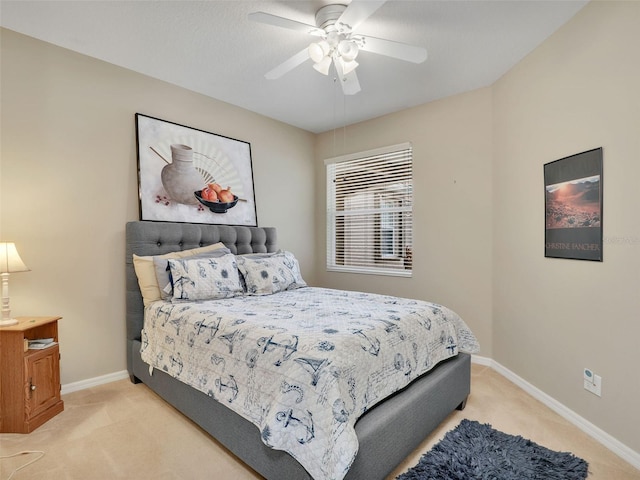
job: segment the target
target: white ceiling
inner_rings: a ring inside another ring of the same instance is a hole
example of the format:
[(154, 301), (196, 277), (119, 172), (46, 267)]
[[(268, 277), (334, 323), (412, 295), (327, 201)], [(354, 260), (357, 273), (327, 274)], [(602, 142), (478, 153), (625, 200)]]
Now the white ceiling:
[(180, 86), (316, 133), (321, 132), (492, 84), (580, 10), (589, 0), (416, 0), (389, 0), (357, 29), (358, 33), (425, 47), (430, 55), (425, 63), (414, 64), (366, 52), (360, 52), (357, 72), (362, 90), (354, 96), (343, 96), (339, 85), (314, 70), (309, 60), (276, 81), (264, 79), (265, 73), (305, 47), (316, 38), (304, 33), (249, 21), (246, 16), (251, 12), (262, 11), (313, 25), (316, 9), (330, 3), (347, 3), (351, 0), (284, 1), (280, 0), (139, 1), (64, 1), (0, 0), (0, 24), (4, 27)]

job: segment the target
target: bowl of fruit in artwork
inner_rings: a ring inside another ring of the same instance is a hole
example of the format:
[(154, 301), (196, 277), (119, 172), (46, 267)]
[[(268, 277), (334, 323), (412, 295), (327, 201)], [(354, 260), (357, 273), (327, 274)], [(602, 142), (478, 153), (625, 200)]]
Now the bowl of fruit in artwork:
[(229, 187), (225, 189), (216, 183), (209, 184), (201, 190), (195, 191), (194, 194), (198, 201), (210, 209), (213, 213), (226, 213), (228, 209), (232, 208), (238, 203), (238, 197), (232, 193)]

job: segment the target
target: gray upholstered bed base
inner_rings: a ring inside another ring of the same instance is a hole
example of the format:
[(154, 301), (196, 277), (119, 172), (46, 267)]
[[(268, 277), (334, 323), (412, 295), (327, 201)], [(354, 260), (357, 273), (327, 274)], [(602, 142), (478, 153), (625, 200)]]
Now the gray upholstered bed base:
[[(157, 255), (177, 250), (183, 250), (222, 241), (235, 253), (268, 252), (277, 250), (275, 228), (217, 226), (213, 225), (148, 222), (128, 222), (126, 232), (127, 345), (127, 365), (132, 382), (142, 382), (205, 430), (252, 468), (269, 480), (289, 479), (294, 480), (311, 478), (295, 459), (286, 453), (270, 449), (262, 443), (258, 428), (223, 405), (204, 394), (158, 370), (150, 377), (147, 365), (140, 359), (140, 336), (143, 320), (143, 305), (132, 262), (132, 255)], [(456, 408), (463, 408), (470, 391), (470, 355), (460, 354), (455, 358), (445, 361), (403, 390), (367, 412), (355, 425), (360, 446), (357, 457), (345, 478), (352, 480), (383, 480), (434, 429)]]

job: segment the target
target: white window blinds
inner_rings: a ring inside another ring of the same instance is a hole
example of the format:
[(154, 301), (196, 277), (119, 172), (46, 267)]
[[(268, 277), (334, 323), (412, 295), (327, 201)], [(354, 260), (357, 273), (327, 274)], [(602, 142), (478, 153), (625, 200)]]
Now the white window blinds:
[(340, 271), (389, 275), (411, 276), (412, 258), (412, 149), (409, 143), (326, 160), (327, 178), (327, 270)]

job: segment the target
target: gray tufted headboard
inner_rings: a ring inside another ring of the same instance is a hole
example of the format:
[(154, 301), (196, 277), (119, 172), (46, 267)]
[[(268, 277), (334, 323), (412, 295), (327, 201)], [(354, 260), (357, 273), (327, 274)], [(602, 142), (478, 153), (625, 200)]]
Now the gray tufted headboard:
[(126, 310), (127, 332), (127, 361), (128, 371), (132, 374), (131, 344), (136, 340), (140, 340), (143, 323), (144, 308), (141, 295), (133, 265), (132, 255), (147, 256), (160, 255), (174, 251), (185, 250), (222, 242), (235, 254), (260, 253), (277, 251), (277, 238), (276, 229), (272, 227), (253, 227), (142, 221), (134, 221), (126, 223)]

